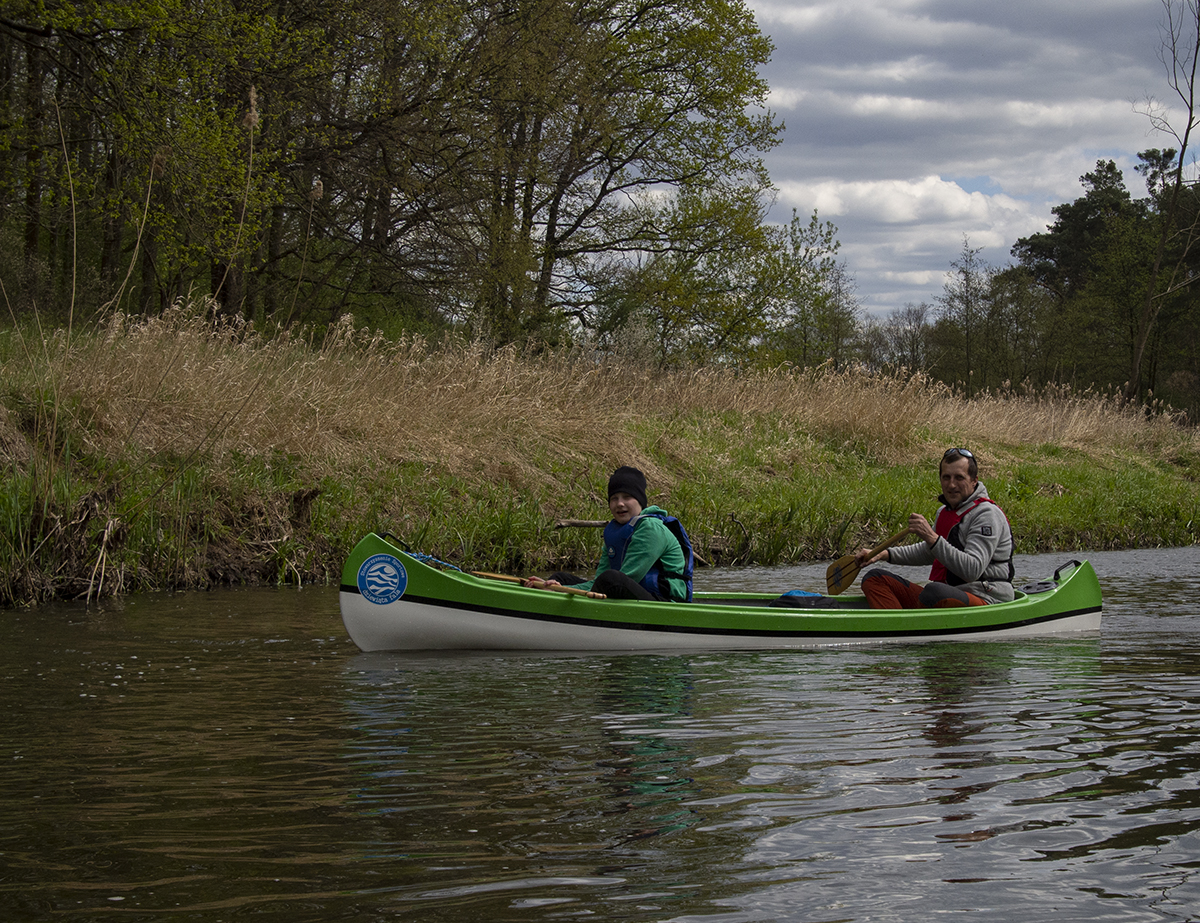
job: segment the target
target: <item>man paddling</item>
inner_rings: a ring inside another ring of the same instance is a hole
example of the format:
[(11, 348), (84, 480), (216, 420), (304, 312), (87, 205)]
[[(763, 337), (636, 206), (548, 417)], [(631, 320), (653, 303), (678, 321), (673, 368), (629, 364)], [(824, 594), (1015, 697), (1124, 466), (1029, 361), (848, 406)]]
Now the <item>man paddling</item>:
[(873, 549), (860, 549), (854, 556), (860, 568), (881, 561), (902, 565), (932, 564), (929, 581), (924, 587), (878, 567), (866, 573), (860, 585), (872, 608), (883, 609), (975, 606), (1013, 600), (1013, 536), (1004, 512), (989, 498), (984, 484), (978, 481), (977, 461), (969, 449), (951, 448), (944, 453), (939, 465), (942, 494), (934, 525), (918, 512), (909, 515), (909, 530), (923, 540), (910, 545), (887, 548), (873, 555)]

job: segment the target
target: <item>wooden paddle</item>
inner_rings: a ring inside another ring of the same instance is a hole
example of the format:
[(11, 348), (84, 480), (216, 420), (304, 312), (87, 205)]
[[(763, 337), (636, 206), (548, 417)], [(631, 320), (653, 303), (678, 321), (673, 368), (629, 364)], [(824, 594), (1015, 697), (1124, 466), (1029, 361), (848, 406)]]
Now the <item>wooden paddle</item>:
[[(566, 593), (573, 595), (579, 595), (594, 599), (607, 599), (605, 594), (580, 589), (575, 587), (558, 584), (550, 585), (540, 578), (532, 577), (537, 588)], [(474, 571), (470, 571), (472, 575), (483, 578), (494, 579), (524, 585), (524, 579), (516, 576)]]
[[(860, 570), (860, 566), (856, 561), (855, 554), (848, 554), (840, 558), (831, 564), (827, 570), (827, 587), (829, 595), (838, 595), (853, 583)], [(867, 557), (869, 559), (897, 542), (911, 532), (910, 528), (905, 528), (871, 550)]]

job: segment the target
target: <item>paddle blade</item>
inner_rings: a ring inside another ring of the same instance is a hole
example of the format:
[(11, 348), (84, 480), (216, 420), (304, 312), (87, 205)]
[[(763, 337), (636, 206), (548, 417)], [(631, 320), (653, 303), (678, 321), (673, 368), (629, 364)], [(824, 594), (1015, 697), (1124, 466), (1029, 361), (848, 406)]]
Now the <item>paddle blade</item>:
[[(851, 554), (841, 557), (827, 568), (827, 587), (829, 595), (838, 595), (851, 585), (861, 569), (856, 560), (855, 555)], [(910, 533), (911, 529), (906, 527), (874, 548), (865, 555), (865, 559), (869, 560)]]
[(854, 555), (846, 555), (831, 564), (827, 570), (827, 590), (829, 595), (838, 595), (851, 585), (859, 573), (860, 568), (857, 564)]

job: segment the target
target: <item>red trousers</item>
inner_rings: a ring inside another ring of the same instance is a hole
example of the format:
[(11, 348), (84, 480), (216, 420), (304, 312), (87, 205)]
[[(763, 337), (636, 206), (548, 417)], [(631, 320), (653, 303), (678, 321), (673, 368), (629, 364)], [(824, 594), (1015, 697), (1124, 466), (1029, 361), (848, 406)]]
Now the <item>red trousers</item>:
[(866, 574), (860, 583), (871, 609), (912, 609), (975, 606), (988, 605), (987, 601), (976, 595), (944, 583), (932, 582), (924, 586), (909, 581), (885, 570), (875, 569)]

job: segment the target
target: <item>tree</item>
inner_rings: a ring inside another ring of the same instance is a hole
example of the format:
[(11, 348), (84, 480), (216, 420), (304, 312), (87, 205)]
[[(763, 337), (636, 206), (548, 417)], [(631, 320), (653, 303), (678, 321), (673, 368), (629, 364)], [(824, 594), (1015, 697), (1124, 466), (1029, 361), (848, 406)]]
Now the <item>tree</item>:
[(1136, 322), (1125, 394), (1132, 399), (1144, 393), (1143, 365), (1165, 299), (1191, 286), (1194, 276), (1188, 267), (1200, 217), (1200, 210), (1186, 208), (1185, 203), (1190, 197), (1185, 175), (1192, 134), (1197, 125), (1197, 69), (1200, 64), (1200, 4), (1195, 0), (1162, 0), (1165, 22), (1161, 59), (1167, 72), (1168, 87), (1182, 108), (1182, 117), (1173, 121), (1164, 109), (1151, 105), (1147, 111), (1153, 127), (1171, 136), (1179, 146), (1173, 162), (1163, 155), (1148, 163), (1152, 168), (1147, 174), (1156, 193), (1158, 237), (1153, 259), (1143, 288), (1140, 309)]
[[(767, 84), (758, 74), (772, 47), (741, 0), (261, 0), (88, 0), (70, 4), (15, 1), (0, 16), (7, 111), (0, 129), (3, 234), (20, 241), (31, 261), (52, 265), (75, 252), (128, 304), (154, 311), (184, 292), (217, 294), (224, 308), (257, 318), (328, 320), (348, 311), (467, 326), (498, 341), (562, 336), (596, 307), (595, 269), (612, 261), (635, 262), (685, 251), (702, 236), (686, 225), (692, 210), (663, 203), (757, 199), (760, 219), (770, 186), (760, 154), (778, 141), (781, 128), (765, 107)], [(730, 222), (753, 251), (761, 231), (739, 218)]]
[[(1155, 198), (1133, 199), (1125, 186), (1123, 175), (1112, 161), (1098, 161), (1095, 171), (1082, 177), (1086, 194), (1072, 203), (1054, 208), (1058, 220), (1044, 233), (1019, 240), (1013, 249), (1023, 270), (1053, 298), (1061, 372), (1080, 384), (1124, 388), (1128, 394), (1144, 393), (1154, 387), (1152, 379), (1138, 378), (1130, 389), (1129, 378), (1142, 337), (1139, 311), (1149, 291), (1155, 289), (1154, 265), (1161, 259), (1155, 248), (1164, 217)], [(1164, 194), (1164, 154), (1149, 150), (1141, 155), (1143, 172), (1152, 188)], [(1138, 359), (1138, 375), (1147, 369)]]
[(629, 350), (631, 338), (649, 337), (656, 361), (663, 366), (682, 361), (703, 363), (747, 361), (778, 322), (778, 301), (784, 281), (783, 233), (764, 222), (763, 203), (755, 190), (744, 188), (682, 193), (663, 203), (660, 224), (672, 232), (663, 251), (636, 255), (632, 260), (617, 252), (598, 264), (589, 277), (597, 310), (580, 311), (578, 316), (585, 328), (595, 330), (599, 346)]
[(1037, 387), (1059, 379), (1065, 347), (1074, 340), (1074, 331), (1056, 325), (1059, 315), (1055, 302), (1024, 268), (1011, 266), (993, 273), (989, 281), (986, 344), (990, 355), (989, 372), (980, 383), (986, 388), (1004, 388), (1021, 382)]
[(624, 265), (616, 258), (599, 271), (594, 282), (599, 305), (594, 325), (599, 346), (629, 350), (632, 337), (653, 338), (655, 358), (661, 365), (677, 361), (814, 365), (829, 361), (843, 361), (857, 332), (858, 307), (849, 273), (835, 261), (837, 229), (814, 214), (805, 222), (794, 211), (788, 227), (770, 226), (764, 220), (762, 201), (755, 190), (744, 187), (729, 194), (681, 195), (672, 201), (662, 223), (688, 235), (674, 239), (667, 250)]
[[(1062, 340), (1075, 335), (1059, 326), (1063, 308), (1059, 301), (1024, 267), (993, 268), (980, 260), (981, 248), (974, 248), (965, 237), (962, 250), (946, 277), (943, 292), (933, 304), (908, 305), (868, 332), (874, 357), (885, 357), (889, 365), (928, 370), (942, 381), (962, 385), (968, 394), (1005, 389), (1015, 384), (1027, 383), (1038, 386), (1055, 379), (1062, 369)], [(1066, 303), (1080, 303), (1080, 295)]]
[(924, 371), (930, 367), (930, 338), (932, 306), (923, 302), (918, 304), (908, 303), (902, 308), (894, 310), (882, 321), (873, 320), (868, 323), (863, 333), (865, 359), (870, 367), (890, 367), (897, 370)]
[(1012, 253), (1035, 280), (1060, 301), (1073, 297), (1088, 283), (1099, 250), (1103, 248), (1106, 233), (1111, 220), (1123, 216), (1139, 217), (1145, 214), (1144, 204), (1135, 202), (1126, 188), (1122, 173), (1113, 160), (1098, 160), (1094, 170), (1079, 177), (1086, 194), (1072, 202), (1056, 206), (1051, 211), (1057, 218), (1046, 232), (1019, 239), (1012, 248)]
[[(471, 182), (477, 190), (480, 281), (476, 313), (493, 338), (536, 333), (553, 322), (556, 305), (587, 303), (579, 272), (599, 256), (669, 252), (691, 236), (692, 205), (702, 197), (740, 199), (743, 188), (761, 196), (769, 184), (758, 153), (777, 143), (779, 127), (768, 113), (751, 111), (764, 105), (767, 87), (756, 71), (772, 49), (744, 5), (713, 0), (657, 0), (646, 2), (527, 0), (512, 11), (506, 4), (490, 9), (479, 52), (483, 65), (461, 102), (477, 101), (467, 118), (483, 132)], [(658, 208), (662, 192), (674, 190), (682, 207)]]
[(959, 258), (951, 263), (951, 271), (945, 281), (942, 295), (936, 299), (938, 320), (931, 335), (934, 352), (934, 367), (944, 380), (958, 380), (964, 384), (969, 395), (976, 391), (987, 377), (989, 354), (987, 347), (983, 345), (985, 321), (988, 313), (987, 296), (993, 271), (978, 258), (982, 248), (972, 248), (965, 235)]
[(782, 241), (779, 260), (781, 288), (777, 298), (776, 318), (764, 342), (766, 361), (772, 365), (783, 360), (804, 368), (829, 362), (838, 368), (845, 362), (858, 329), (861, 308), (855, 294), (856, 284), (845, 265), (835, 259), (841, 244), (836, 239), (837, 228), (830, 222), (821, 222), (815, 210), (805, 225), (795, 211)]
[[(187, 290), (213, 292), (238, 305), (246, 260), (256, 249), (263, 209), (278, 199), (274, 155), (261, 147), (262, 128), (250, 94), (256, 79), (303, 56), (294, 47), (294, 33), (281, 34), (270, 11), (219, 2), (200, 4), (169, 0), (126, 0), (120, 3), (29, 4), (14, 10), (0, 25), (5, 37), (39, 52), (46, 72), (15, 75), (25, 85), (25, 98), (16, 122), (29, 127), (25, 137), (4, 128), (8, 144), (36, 169), (14, 179), (23, 192), (28, 260), (55, 261), (52, 243), (70, 239), (81, 260), (92, 259), (102, 281), (122, 292), (141, 281), (137, 301), (146, 310), (158, 309)], [(71, 208), (49, 208), (69, 201)]]

